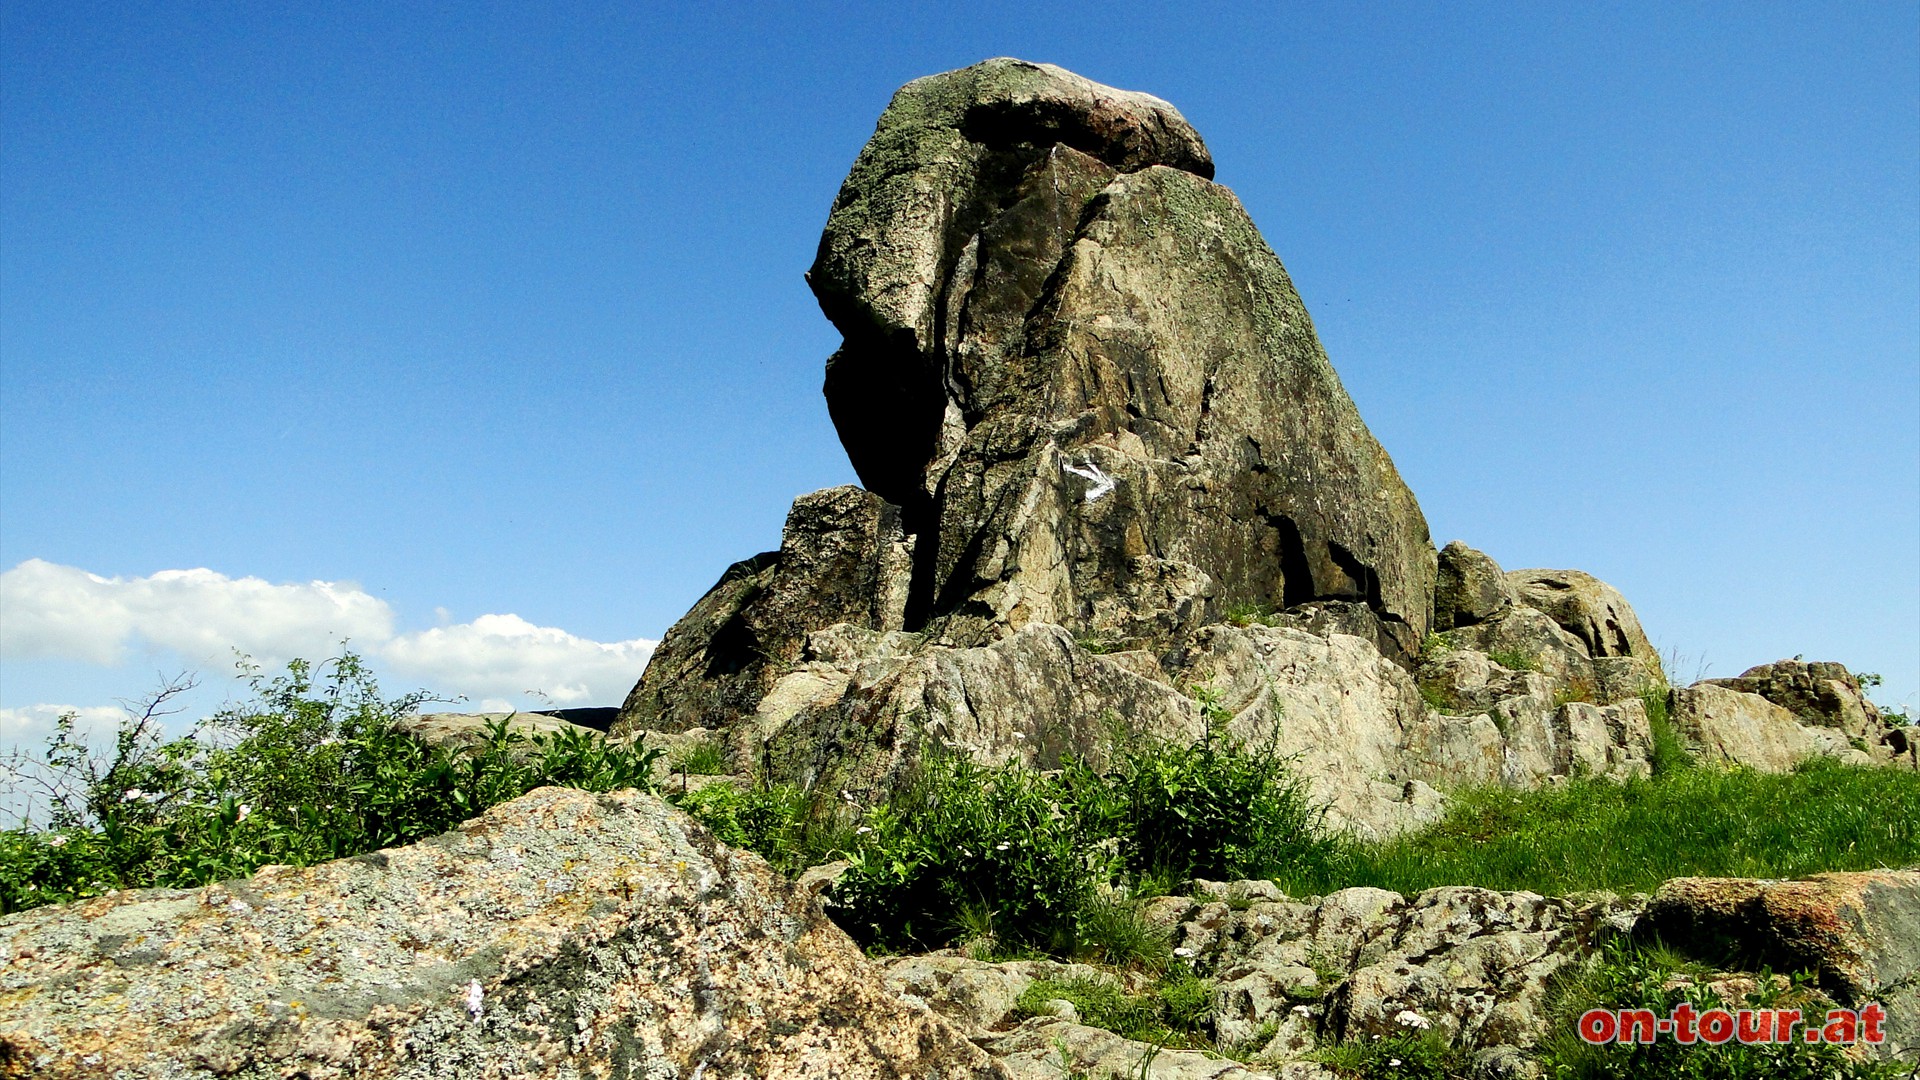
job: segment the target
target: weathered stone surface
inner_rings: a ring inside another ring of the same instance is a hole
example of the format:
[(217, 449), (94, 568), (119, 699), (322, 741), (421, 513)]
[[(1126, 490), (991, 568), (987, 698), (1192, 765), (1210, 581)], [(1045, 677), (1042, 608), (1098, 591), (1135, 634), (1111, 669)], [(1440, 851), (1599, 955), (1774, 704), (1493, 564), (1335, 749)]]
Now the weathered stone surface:
[[(1213, 686), (1234, 718), (1229, 729), (1237, 738), (1287, 754), (1328, 811), (1328, 824), (1363, 835), (1386, 835), (1432, 821), (1445, 809), (1438, 788), (1467, 784), (1535, 785), (1550, 777), (1587, 774), (1622, 778), (1646, 774), (1651, 733), (1638, 697), (1608, 705), (1563, 700), (1562, 687), (1544, 674), (1507, 670), (1476, 651), (1456, 650), (1422, 664), (1420, 683), (1363, 639), (1338, 633), (1321, 636), (1287, 626), (1215, 626), (1199, 633), (1180, 680)], [(1420, 687), (1446, 705), (1446, 711), (1429, 706)]]
[(1439, 554), (1433, 630), (1442, 631), (1482, 623), (1504, 614), (1517, 603), (1517, 594), (1496, 562), (1488, 556), (1456, 540), (1449, 543)]
[(485, 743), (489, 726), (505, 720), (508, 732), (529, 738), (574, 732), (593, 737), (602, 735), (600, 731), (540, 713), (520, 712), (495, 712), (491, 713), (430, 713), (407, 715), (395, 724), (399, 730), (428, 745), (464, 749)]
[(1503, 667), (1516, 671), (1534, 671), (1546, 676), (1555, 688), (1578, 692), (1589, 697), (1598, 688), (1593, 663), (1585, 644), (1543, 612), (1527, 606), (1515, 606), (1496, 618), (1447, 631), (1442, 641), (1452, 650), (1474, 650), (1500, 662)]
[(653, 796), (547, 788), (504, 804), (441, 838), (303, 870), (275, 869), (206, 889), (126, 892), (0, 918), (0, 1071), (47, 1077), (553, 1077), (591, 1075), (738, 1077), (998, 1078), (1004, 1072), (939, 1018), (885, 993), (879, 973), (845, 935), (757, 857), (720, 846), (706, 831)]
[[(1045, 287), (1018, 322), (1019, 347), (995, 351), (977, 376), (969, 365), (964, 317), (955, 353), (915, 361), (953, 374), (932, 382), (948, 399), (950, 451), (928, 456), (939, 498), (931, 513), (931, 617), (959, 616), (955, 632), (979, 633), (1028, 618), (1165, 641), (1179, 634), (1188, 615), (1182, 602), (1199, 597), (1218, 610), (1246, 602), (1278, 610), (1317, 599), (1366, 603), (1411, 654), (1427, 624), (1435, 556), (1417, 505), (1339, 385), (1290, 282), (1231, 193), (1186, 171), (1154, 167), (1116, 175), (1088, 200), (1053, 216), (1078, 223)], [(1131, 593), (1138, 602), (1103, 610), (1101, 599)], [(969, 293), (948, 298), (948, 310), (971, 310)], [(958, 275), (951, 288), (974, 287)], [(1173, 595), (1154, 595), (1168, 581)]]
[(1758, 695), (1789, 711), (1803, 724), (1835, 728), (1851, 737), (1879, 736), (1882, 726), (1878, 710), (1862, 693), (1858, 679), (1840, 663), (1782, 660), (1748, 669), (1740, 677), (1704, 681), (1738, 691)]
[[(1429, 622), (1436, 558), (1419, 507), (1340, 385), (1287, 274), (1230, 192), (1209, 182), (1212, 166), (1200, 138), (1165, 101), (1103, 87), (1051, 66), (1001, 59), (917, 81), (897, 93), (835, 201), (809, 281), (845, 343), (828, 363), (825, 395), (843, 442), (870, 495), (825, 492), (797, 503), (779, 553), (740, 563), (668, 634), (624, 708), (618, 730), (738, 727), (804, 662), (808, 636), (842, 622), (868, 631), (918, 633), (908, 650), (986, 648), (1038, 623), (1157, 664), (1175, 657), (1201, 627), (1239, 606), (1295, 611), (1315, 629), (1361, 633), (1393, 659), (1409, 663)], [(772, 712), (787, 716), (832, 698), (839, 677), (820, 672), (784, 688)]]
[(1407, 671), (1383, 657), (1368, 641), (1339, 633), (1323, 637), (1295, 628), (1216, 625), (1203, 630), (1184, 674), (1193, 682), (1211, 685), (1219, 692), (1221, 705), (1235, 715), (1228, 732), (1252, 746), (1267, 747), (1293, 758), (1296, 772), (1308, 780), (1316, 800), (1327, 805), (1330, 825), (1368, 835), (1386, 835), (1432, 820), (1441, 812), (1443, 801), (1427, 782), (1411, 749), (1427, 717), (1419, 693)]
[(1198, 970), (1215, 979), (1215, 1033), (1224, 1042), (1242, 1044), (1262, 1031), (1277, 1030), (1255, 1055), (1267, 1059), (1297, 1056), (1328, 1040), (1362, 1040), (1428, 1024), (1462, 1047), (1534, 1046), (1547, 1032), (1544, 1005), (1555, 974), (1590, 955), (1595, 943), (1633, 924), (1635, 904), (1606, 894), (1570, 899), (1547, 899), (1531, 893), (1454, 887), (1429, 890), (1412, 899), (1382, 889), (1346, 889), (1316, 901), (1195, 902), (1176, 931), (1176, 946), (1191, 951)]
[(1859, 764), (1875, 763), (1870, 753), (1854, 746), (1844, 734), (1832, 728), (1803, 726), (1794, 714), (1762, 697), (1708, 682), (1673, 691), (1671, 710), (1672, 721), (1696, 755), (1711, 762), (1742, 765), (1768, 772), (1785, 772), (1810, 756), (1831, 756)]
[(641, 730), (673, 731), (693, 727), (726, 727), (752, 712), (764, 694), (801, 654), (809, 632), (841, 622), (882, 631), (899, 629), (906, 598), (909, 552), (897, 508), (858, 487), (840, 487), (813, 493), (796, 501), (788, 516), (780, 549), (736, 564), (666, 635), (623, 707), (613, 732), (622, 736)]
[(1587, 573), (1574, 570), (1525, 569), (1507, 573), (1507, 578), (1523, 603), (1545, 613), (1585, 644), (1589, 657), (1632, 656), (1658, 666), (1659, 659), (1631, 607), (1616, 589)]
[[(941, 285), (952, 271), (955, 238), (963, 241), (992, 220), (1006, 187), (1059, 144), (1116, 169), (1135, 170), (1160, 163), (1212, 177), (1212, 162), (1200, 137), (1170, 104), (1150, 96), (1108, 88), (1053, 66), (1002, 58), (913, 81), (897, 92), (836, 198), (810, 279), (833, 321), (865, 325), (877, 336), (910, 335), (919, 349), (930, 350), (941, 329), (936, 311)], [(882, 453), (897, 451), (900, 440), (883, 438)]]
[(1673, 944), (1695, 947), (1709, 954), (1732, 951), (1748, 963), (1766, 963), (1776, 971), (1814, 970), (1822, 988), (1842, 1003), (1856, 1007), (1875, 1000), (1888, 1009), (1887, 1042), (1881, 1049), (1886, 1054), (1903, 1055), (1920, 1046), (1920, 869), (1821, 874), (1800, 881), (1698, 878), (1677, 878), (1661, 886), (1646, 911), (1647, 928)]
[(883, 655), (880, 647), (846, 667), (823, 661), (808, 662), (786, 677), (741, 734), (752, 742), (740, 751), (756, 758), (765, 777), (833, 793), (848, 791), (863, 801), (887, 795), (910, 778), (924, 748), (931, 742), (990, 763), (1017, 761), (1039, 768), (1054, 768), (1067, 751), (1095, 762), (1104, 762), (1113, 735), (1143, 734), (1172, 739), (1195, 738), (1205, 729), (1193, 702), (1178, 690), (1085, 650), (1058, 626), (1033, 625), (989, 646), (966, 649), (930, 647), (905, 655)]
[(1019, 998), (1036, 980), (1114, 982), (1113, 976), (1089, 965), (1030, 960), (995, 963), (954, 955), (905, 956), (885, 964), (887, 989), (911, 1003), (921, 1003), (973, 1037), (1010, 1028), (1020, 1023), (1014, 1009)]

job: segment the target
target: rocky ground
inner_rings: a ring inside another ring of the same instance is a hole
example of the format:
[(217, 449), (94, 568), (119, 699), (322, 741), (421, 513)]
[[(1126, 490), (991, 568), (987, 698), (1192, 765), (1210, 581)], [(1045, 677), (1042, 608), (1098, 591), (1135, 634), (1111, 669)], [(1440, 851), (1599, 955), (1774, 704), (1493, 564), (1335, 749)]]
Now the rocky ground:
[(1878, 1000), (1890, 1009), (1888, 1054), (1920, 1044), (1920, 870), (1833, 874), (1795, 883), (1681, 878), (1652, 895), (1560, 897), (1455, 886), (1411, 896), (1358, 887), (1315, 898), (1286, 898), (1269, 882), (1192, 882), (1184, 894), (1139, 901), (1168, 954), (1203, 987), (1201, 1049), (1164, 1048), (1088, 1024), (1067, 998), (1032, 1000), (1035, 984), (1105, 983), (1139, 993), (1150, 973), (1037, 960), (992, 963), (956, 952), (869, 960), (822, 912), (819, 893), (775, 874), (754, 854), (730, 850), (654, 795), (545, 788), (492, 810), (454, 832), (420, 844), (305, 869), (268, 868), (250, 878), (201, 889), (132, 891), (8, 916), (0, 926), (0, 1073), (10, 1076), (274, 1077), (581, 1076), (718, 1077), (1332, 1077), (1324, 1047), (1430, 1030), (1471, 1058), (1476, 1076), (1535, 1076), (1534, 1050), (1566, 1020), (1554, 990), (1610, 942), (1654, 934), (1670, 942), (1740, 940), (1750, 955), (1814, 971), (1823, 997), (1844, 1005)]

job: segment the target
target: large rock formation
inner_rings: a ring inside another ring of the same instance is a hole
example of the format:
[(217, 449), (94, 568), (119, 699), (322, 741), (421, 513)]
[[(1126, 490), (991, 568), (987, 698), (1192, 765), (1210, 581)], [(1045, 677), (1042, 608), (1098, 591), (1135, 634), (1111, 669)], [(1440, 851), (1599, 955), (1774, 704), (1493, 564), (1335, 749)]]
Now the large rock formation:
[[(836, 427), (865, 486), (809, 495), (795, 504), (779, 550), (735, 565), (669, 634), (623, 708), (616, 732), (712, 727), (732, 731), (741, 766), (811, 781), (820, 771), (781, 748), (830, 727), (895, 731), (900, 719), (874, 720), (876, 704), (938, 671), (958, 672), (955, 698), (1055, 696), (1047, 688), (1084, 698), (1066, 727), (1090, 730), (1104, 711), (1131, 719), (1144, 693), (1149, 726), (1168, 726), (1165, 694), (1131, 686), (1184, 665), (1202, 630), (1234, 611), (1337, 613), (1337, 629), (1410, 666), (1429, 625), (1436, 559), (1419, 507), (1343, 390), (1283, 269), (1229, 190), (1214, 184), (1204, 143), (1171, 105), (1044, 66), (1003, 59), (913, 82), (896, 94), (834, 203), (809, 281), (845, 342), (828, 363), (825, 393)], [(987, 686), (964, 673), (999, 678), (992, 657), (963, 654), (1005, 648), (1043, 626), (1063, 643), (1026, 684)], [(886, 738), (895, 756), (919, 739), (922, 716)]]
[(886, 992), (879, 974), (811, 900), (755, 856), (726, 848), (692, 820), (651, 795), (538, 789), (431, 841), (304, 869), (266, 868), (252, 878), (199, 889), (125, 892), (0, 918), (0, 1075), (50, 1077), (406, 1077), (747, 1076), (985, 1080), (1005, 1073), (945, 1023)]
[[(1052, 767), (1064, 752), (1094, 758), (1115, 729), (1177, 737), (1203, 730), (1191, 690), (1209, 686), (1232, 713), (1235, 732), (1290, 752), (1338, 826), (1380, 834), (1432, 819), (1455, 783), (1533, 784), (1557, 775), (1644, 775), (1653, 739), (1645, 703), (1667, 688), (1658, 657), (1624, 597), (1578, 570), (1511, 571), (1457, 541), (1436, 554), (1417, 503), (1347, 397), (1284, 270), (1230, 191), (1214, 183), (1206, 146), (1172, 105), (1045, 66), (1003, 59), (915, 81), (898, 91), (835, 199), (808, 282), (845, 340), (826, 365), (826, 403), (863, 486), (816, 492), (795, 502), (778, 549), (735, 564), (667, 635), (621, 710), (615, 733), (714, 731), (737, 772), (867, 799), (896, 789), (932, 741), (987, 759)], [(1781, 759), (1880, 736), (1850, 712), (1829, 731), (1766, 751)], [(1830, 671), (1770, 677), (1767, 692), (1801, 705), (1838, 699)]]
[(1167, 647), (1198, 620), (1238, 603), (1282, 607), (1324, 598), (1366, 602), (1409, 654), (1426, 629), (1435, 558), (1417, 504), (1347, 398), (1283, 269), (1229, 190), (1209, 182), (1211, 163), (1197, 133), (1165, 102), (1096, 85), (1053, 67), (998, 60), (911, 83), (897, 94), (836, 199), (809, 282), (846, 341), (827, 367), (828, 406), (863, 482), (902, 509), (917, 546), (907, 619), (967, 645), (1039, 620)]

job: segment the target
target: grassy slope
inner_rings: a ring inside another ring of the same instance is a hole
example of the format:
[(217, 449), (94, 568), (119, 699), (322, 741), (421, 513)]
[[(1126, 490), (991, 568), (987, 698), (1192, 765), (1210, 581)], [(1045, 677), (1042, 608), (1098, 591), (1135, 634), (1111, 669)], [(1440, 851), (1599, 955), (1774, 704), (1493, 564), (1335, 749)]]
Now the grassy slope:
[(1590, 889), (1648, 890), (1675, 876), (1795, 877), (1825, 871), (1920, 864), (1920, 775), (1899, 770), (1855, 768), (1820, 759), (1784, 775), (1696, 767), (1626, 784), (1585, 780), (1529, 792), (1487, 789), (1459, 793), (1445, 819), (1425, 830), (1384, 843), (1344, 843), (1339, 857), (1326, 869), (1277, 878), (1282, 888), (1296, 896), (1367, 884), (1409, 894), (1440, 885), (1472, 885), (1501, 890), (1525, 889), (1550, 895)]

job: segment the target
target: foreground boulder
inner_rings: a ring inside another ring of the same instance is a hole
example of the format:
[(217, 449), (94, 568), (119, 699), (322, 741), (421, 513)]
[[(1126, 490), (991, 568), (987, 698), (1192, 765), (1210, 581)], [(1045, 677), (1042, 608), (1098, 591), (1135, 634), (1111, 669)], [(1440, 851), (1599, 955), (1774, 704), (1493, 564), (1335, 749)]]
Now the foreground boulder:
[(0, 1075), (53, 1077), (416, 1077), (561, 1076), (987, 1078), (1004, 1072), (941, 1020), (892, 996), (854, 944), (759, 858), (721, 846), (700, 826), (652, 795), (544, 788), (491, 810), (455, 831), (415, 845), (303, 869), (267, 868), (252, 878), (199, 889), (125, 892), (0, 918)]
[(1920, 1048), (1920, 869), (1820, 874), (1798, 882), (1716, 878), (1678, 878), (1664, 884), (1646, 909), (1647, 929), (1669, 942), (1710, 952), (1740, 955), (1778, 971), (1811, 970), (1824, 990), (1840, 1003), (1856, 1008), (1875, 1001), (1887, 1009), (1885, 1053), (1903, 1057)]

